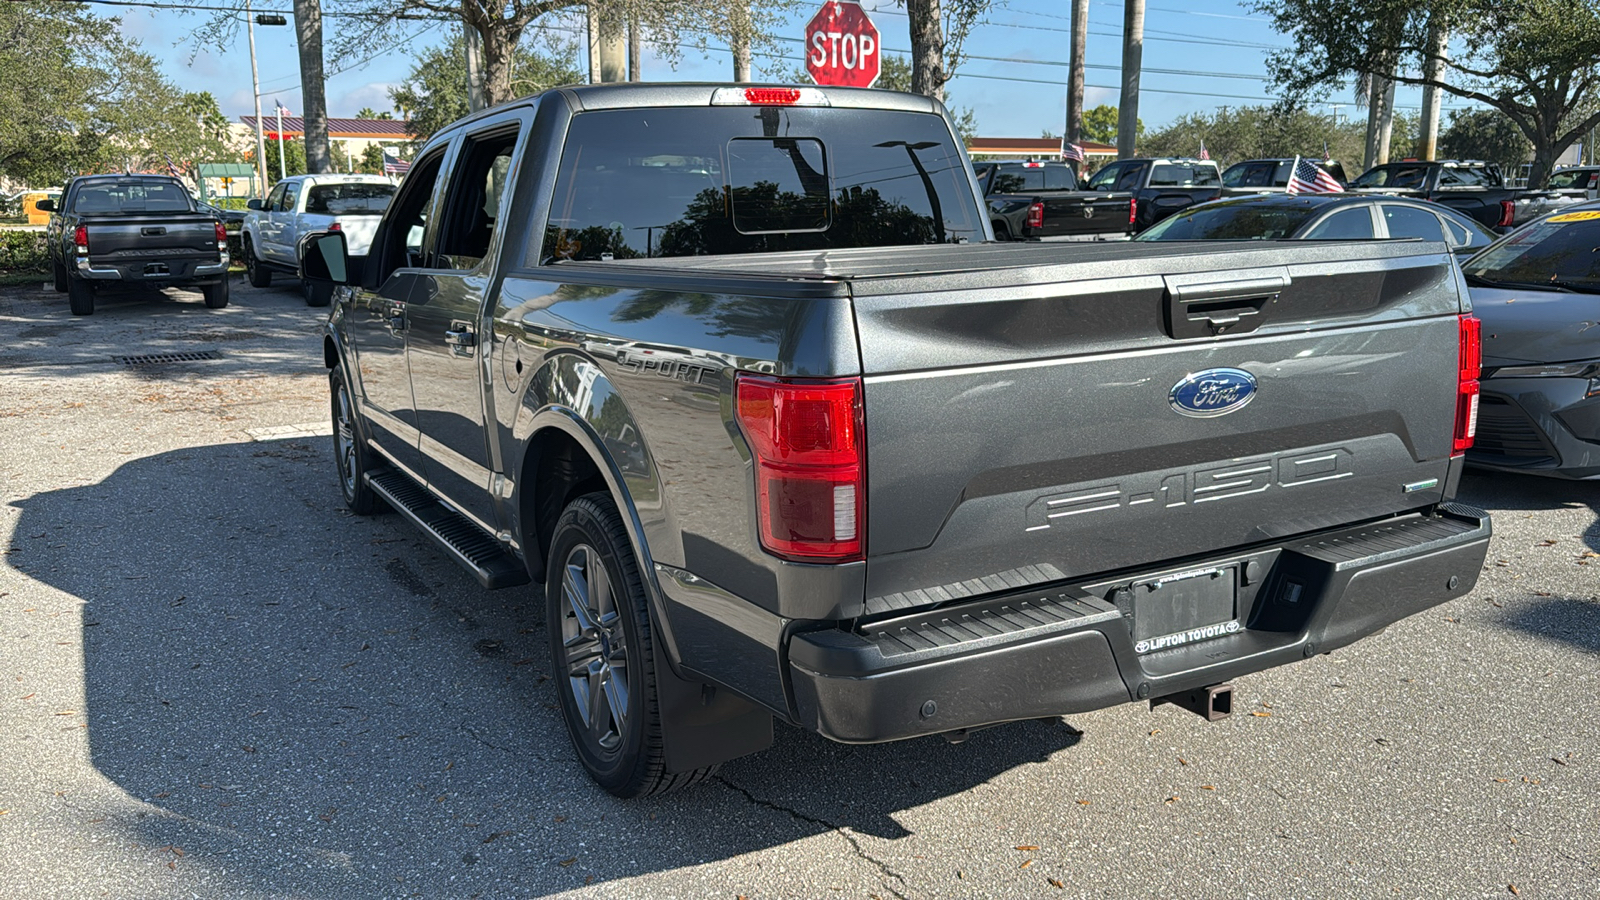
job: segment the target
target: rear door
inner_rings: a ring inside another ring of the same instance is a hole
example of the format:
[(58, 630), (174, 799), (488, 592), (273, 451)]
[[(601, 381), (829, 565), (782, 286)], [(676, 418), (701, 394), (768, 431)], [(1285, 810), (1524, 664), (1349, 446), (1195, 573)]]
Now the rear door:
[(873, 612), (1124, 569), (1134, 570), (1425, 506), (1440, 500), (1448, 473), (1454, 427), (1459, 299), (1449, 256), (1416, 243), (1294, 243), (1259, 251), (1213, 241), (1203, 253), (1135, 243), (1052, 248), (1061, 268), (1036, 270), (1036, 284), (852, 283), (863, 363), (868, 472), (868, 610)]
[(348, 373), (364, 419), (372, 425), (370, 438), (385, 456), (421, 483), (427, 479), (420, 455), (416, 408), (405, 353), (410, 324), (409, 305), (425, 267), (427, 225), (434, 220), (438, 180), (447, 148), (440, 147), (414, 164), (382, 224), (366, 265), (372, 269), (364, 286), (356, 288), (345, 321), (358, 364)]
[(407, 353), (429, 486), (491, 533), (498, 530), (490, 481), (492, 470), (486, 423), (487, 332), (481, 326), (499, 251), (507, 203), (515, 173), (511, 164), (532, 114), (524, 107), (489, 121), (460, 140), (438, 214), (429, 225), (431, 251), (408, 305), (409, 327)]
[(301, 182), (288, 182), (283, 185), (283, 193), (279, 195), (278, 202), (270, 208), (267, 217), (267, 232), (264, 238), (263, 256), (273, 261), (289, 265), (295, 265), (292, 244), (286, 244), (286, 234), (290, 230), (302, 187)]

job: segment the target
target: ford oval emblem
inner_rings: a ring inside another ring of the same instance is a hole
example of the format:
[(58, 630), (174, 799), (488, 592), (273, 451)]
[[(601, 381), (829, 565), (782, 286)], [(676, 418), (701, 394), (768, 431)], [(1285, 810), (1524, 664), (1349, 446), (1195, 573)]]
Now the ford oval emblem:
[(1237, 411), (1247, 405), (1256, 393), (1257, 385), (1255, 377), (1247, 371), (1233, 368), (1216, 368), (1188, 375), (1173, 386), (1169, 394), (1169, 401), (1173, 409), (1183, 415), (1193, 417), (1216, 417)]

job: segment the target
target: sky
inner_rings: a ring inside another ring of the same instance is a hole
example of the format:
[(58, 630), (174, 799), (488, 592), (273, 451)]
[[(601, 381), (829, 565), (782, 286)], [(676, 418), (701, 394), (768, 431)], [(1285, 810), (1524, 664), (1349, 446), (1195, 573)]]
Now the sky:
[[(1139, 117), (1150, 130), (1188, 113), (1271, 102), (1265, 57), (1288, 44), (1266, 16), (1235, 0), (1153, 0), (1147, 3)], [(987, 137), (1031, 137), (1063, 131), (1071, 7), (1065, 0), (1009, 0), (991, 12), (966, 41), (967, 59), (947, 87), (949, 105), (974, 110), (980, 134)], [(160, 60), (166, 74), (187, 90), (210, 90), (230, 119), (252, 112), (249, 52), (243, 28), (225, 50), (197, 49), (190, 36), (208, 14), (119, 7), (109, 4), (94, 7), (102, 15), (120, 14), (124, 31)], [(444, 40), (448, 24), (421, 24), (422, 34), (397, 46), (381, 47), (367, 61), (327, 59), (329, 116), (350, 118), (360, 109), (390, 110), (389, 88), (404, 81), (417, 55)], [(1121, 0), (1091, 0), (1085, 107), (1118, 103), (1122, 8)], [(290, 27), (255, 27), (263, 112), (270, 117), (277, 99), (296, 115), (301, 112), (298, 66), (292, 17)], [(647, 81), (717, 81), (731, 79), (732, 65), (728, 52), (686, 49), (675, 67), (652, 52), (647, 43), (642, 72)], [(894, 0), (861, 0), (880, 31), (885, 54), (909, 52), (907, 17)], [(807, 6), (780, 33), (782, 50), (798, 65), (805, 22), (815, 10)], [(1318, 112), (1345, 117), (1366, 115), (1355, 106), (1353, 89), (1335, 90)], [(582, 19), (570, 16), (546, 23), (557, 38), (574, 39)], [(1400, 87), (1395, 104), (1403, 110), (1420, 106), (1420, 90)], [(256, 10), (289, 11), (291, 0), (256, 0)], [(1470, 105), (1447, 95), (1445, 110)]]

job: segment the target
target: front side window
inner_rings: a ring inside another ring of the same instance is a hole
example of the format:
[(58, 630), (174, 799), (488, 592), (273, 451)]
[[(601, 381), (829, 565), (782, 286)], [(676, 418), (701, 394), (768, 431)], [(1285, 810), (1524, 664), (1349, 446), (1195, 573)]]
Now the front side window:
[(466, 270), (476, 268), (487, 255), (501, 217), (502, 203), (510, 174), (510, 165), (518, 138), (517, 130), (497, 131), (491, 135), (469, 137), (456, 165), (445, 207), (449, 211), (446, 225), (434, 251), (433, 268)]
[(299, 192), (299, 185), (289, 185), (282, 196), (280, 206), (277, 208), (281, 211), (290, 212), (294, 211)]
[(797, 107), (704, 107), (593, 111), (575, 116), (565, 142), (549, 219), (540, 246), (540, 261), (627, 259), (790, 250), (813, 250), (977, 240), (982, 233), (964, 154), (951, 139), (943, 118), (920, 113)]
[(1101, 169), (1092, 176), (1087, 186), (1090, 191), (1109, 191), (1114, 190), (1121, 176), (1124, 171), (1134, 171), (1134, 167), (1126, 165), (1114, 164)]
[(424, 229), (430, 218), (434, 189), (438, 177), (444, 150), (440, 148), (428, 157), (413, 164), (385, 219), (372, 250), (377, 262), (377, 281), (379, 285), (397, 269), (404, 267), (419, 267), (423, 265)]
[(1307, 231), (1303, 238), (1311, 240), (1342, 240), (1371, 239), (1375, 237), (1372, 215), (1367, 207), (1361, 206), (1338, 211), (1330, 215)]

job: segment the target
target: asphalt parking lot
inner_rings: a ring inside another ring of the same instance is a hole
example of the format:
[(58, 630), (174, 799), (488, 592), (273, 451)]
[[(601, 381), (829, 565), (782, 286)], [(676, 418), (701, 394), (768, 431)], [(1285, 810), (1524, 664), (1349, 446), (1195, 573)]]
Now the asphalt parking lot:
[[(1234, 717), (1214, 724), (1176, 708), (1133, 706), (982, 731), (960, 746), (937, 739), (851, 748), (782, 726), (770, 751), (728, 764), (710, 783), (664, 798), (620, 802), (591, 785), (561, 730), (539, 616), (527, 589), (487, 593), (396, 515), (357, 518), (344, 511), (334, 479), (317, 311), (290, 280), (269, 290), (235, 282), (230, 308), (211, 312), (193, 293), (104, 297), (91, 318), (70, 317), (63, 297), (35, 287), (0, 288), (0, 841), (0, 898), (445, 898), (1442, 897), (1600, 897), (1600, 586), (1600, 485), (1469, 474), (1460, 498), (1494, 512), (1496, 535), (1482, 580), (1472, 595), (1412, 618), (1353, 648), (1237, 681)], [(126, 356), (186, 356), (131, 365)]]

